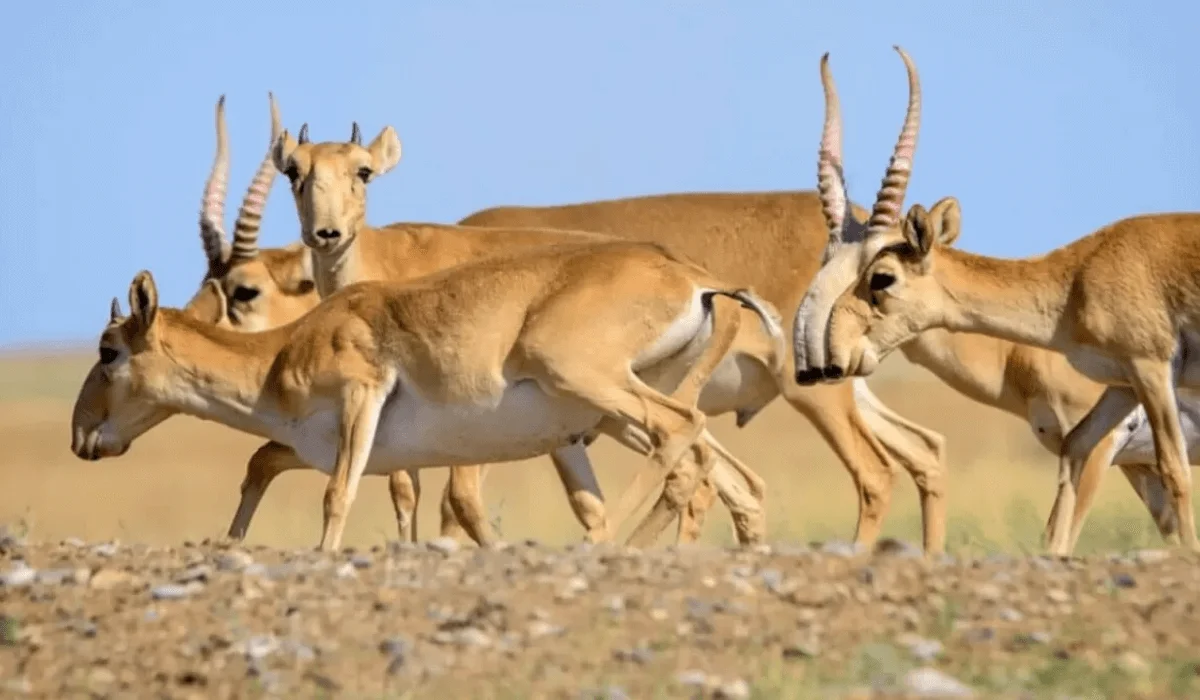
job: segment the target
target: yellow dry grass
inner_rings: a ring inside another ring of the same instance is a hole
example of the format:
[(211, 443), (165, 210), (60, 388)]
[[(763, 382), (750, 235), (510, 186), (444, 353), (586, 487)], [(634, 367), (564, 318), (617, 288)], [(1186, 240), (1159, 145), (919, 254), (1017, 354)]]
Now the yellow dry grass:
[[(124, 457), (92, 463), (78, 460), (69, 452), (70, 412), (79, 384), (93, 359), (89, 352), (38, 357), (28, 355), (0, 357), (0, 522), (24, 521), (37, 540), (75, 536), (91, 540), (112, 538), (163, 544), (222, 535), (233, 513), (246, 460), (261, 440), (188, 417), (175, 417), (137, 441)], [(1023, 422), (961, 397), (924, 371), (896, 356), (871, 382), (873, 389), (899, 413), (944, 433), (948, 439), (950, 550), (1037, 552), (1039, 534), (1053, 496), (1055, 458), (1035, 442)], [(716, 436), (767, 480), (771, 540), (849, 539), (856, 514), (848, 476), (812, 427), (779, 400), (742, 430), (727, 417), (712, 421)], [(489, 511), (506, 539), (536, 538), (549, 543), (576, 542), (583, 533), (572, 517), (548, 458), (494, 468), (484, 488)], [(247, 542), (289, 547), (314, 546), (319, 536), (324, 475), (311, 471), (284, 474), (271, 486), (251, 527)], [(1144, 510), (1117, 470), (1108, 474), (1080, 544), (1078, 554), (1156, 545), (1160, 541)], [(365, 478), (344, 538), (347, 545), (368, 545), (395, 538), (395, 527), (384, 478)], [(606, 495), (615, 497), (641, 461), (605, 438), (590, 450)], [(884, 532), (919, 542), (919, 510), (912, 484), (902, 474)], [(437, 535), (439, 498), (447, 470), (425, 471), (419, 525), (422, 539)], [(729, 519), (718, 504), (705, 525), (705, 539), (716, 542), (730, 541)]]

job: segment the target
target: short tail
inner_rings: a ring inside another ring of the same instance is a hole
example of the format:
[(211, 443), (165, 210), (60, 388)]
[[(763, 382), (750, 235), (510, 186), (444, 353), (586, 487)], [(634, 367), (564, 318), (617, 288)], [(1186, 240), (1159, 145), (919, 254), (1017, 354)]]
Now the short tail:
[(774, 348), (771, 370), (778, 375), (783, 369), (784, 352), (786, 352), (782, 319), (772, 305), (747, 289), (732, 290), (714, 290), (707, 293), (708, 296), (717, 295), (725, 296), (737, 300), (746, 308), (756, 313), (759, 317), (764, 330), (771, 340)]

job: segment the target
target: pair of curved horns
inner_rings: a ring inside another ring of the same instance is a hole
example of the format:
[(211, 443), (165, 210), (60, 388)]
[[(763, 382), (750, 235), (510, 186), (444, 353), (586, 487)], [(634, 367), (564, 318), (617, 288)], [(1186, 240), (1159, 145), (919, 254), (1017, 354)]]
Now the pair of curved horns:
[(281, 117), (273, 93), (269, 92), (271, 119), (271, 141), (267, 153), (257, 170), (242, 201), (235, 224), (232, 247), (226, 237), (224, 227), (224, 208), (229, 168), (228, 137), (224, 113), (225, 95), (220, 96), (216, 110), (217, 152), (205, 189), (200, 220), (202, 242), (209, 261), (210, 275), (236, 260), (254, 258), (258, 253), (258, 238), (262, 216), (273, 180), (276, 174), (271, 155), (271, 149), (282, 131)]
[[(919, 128), (921, 97), (918, 72), (910, 56), (900, 46), (893, 46), (904, 62), (908, 76), (909, 98), (904, 122), (881, 186), (876, 196), (867, 227), (868, 234), (897, 225), (910, 177)], [(840, 103), (828, 64), (829, 53), (821, 57), (821, 76), (825, 97), (825, 117), (818, 162), (818, 190), (824, 215), (830, 230), (831, 243), (840, 240), (849, 206), (845, 188), (842, 160), (842, 129)]]
[[(356, 121), (352, 123), (352, 131), (350, 143), (361, 146), (362, 144), (362, 136), (359, 126)], [(309, 143), (308, 128), (307, 122), (302, 125), (297, 138), (297, 143), (302, 145)]]

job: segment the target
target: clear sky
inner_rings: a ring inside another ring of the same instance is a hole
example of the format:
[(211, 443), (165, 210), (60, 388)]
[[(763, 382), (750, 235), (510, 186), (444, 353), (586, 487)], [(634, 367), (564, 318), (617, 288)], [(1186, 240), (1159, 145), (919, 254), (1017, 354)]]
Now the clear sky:
[[(828, 49), (844, 107), (847, 172), (852, 199), (870, 205), (901, 122), (906, 96), (903, 65), (890, 45), (904, 45), (919, 66), (926, 102), (908, 203), (956, 195), (964, 208), (962, 247), (993, 255), (1020, 256), (1041, 253), (1125, 215), (1156, 210), (1200, 209), (1200, 82), (1195, 47), (1200, 7), (1181, 2), (793, 2), (376, 2), (68, 2), (10, 3), (3, 15), (9, 30), (0, 46), (0, 345), (93, 341), (106, 318), (110, 296), (124, 298), (131, 276), (142, 267), (154, 272), (164, 304), (181, 305), (196, 289), (204, 268), (196, 222), (202, 187), (214, 153), (214, 102), (226, 93), (232, 162), (227, 228), (269, 138), (267, 91), (273, 89), (292, 133), (307, 120), (313, 140), (346, 140), (356, 119), (368, 140), (391, 123), (404, 144), (398, 168), (372, 185), (368, 217), (378, 225), (403, 220), (452, 222), (483, 206), (560, 203), (658, 192), (812, 188), (822, 112), (818, 59)], [(280, 175), (267, 208), (262, 242), (279, 246), (297, 237), (295, 210)]]

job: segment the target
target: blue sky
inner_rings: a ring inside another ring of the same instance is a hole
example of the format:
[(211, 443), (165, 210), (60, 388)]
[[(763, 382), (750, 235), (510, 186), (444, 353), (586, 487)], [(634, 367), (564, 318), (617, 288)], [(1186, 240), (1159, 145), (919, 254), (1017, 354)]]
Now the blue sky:
[[(370, 221), (455, 221), (476, 209), (499, 204), (558, 203), (660, 192), (812, 188), (822, 108), (817, 60), (828, 49), (843, 103), (847, 174), (853, 199), (870, 203), (897, 135), (906, 98), (903, 66), (890, 45), (904, 45), (920, 68), (926, 103), (908, 203), (957, 195), (965, 212), (961, 247), (989, 254), (1017, 257), (1047, 251), (1124, 215), (1157, 210), (1200, 209), (1200, 94), (1194, 46), (1200, 8), (1177, 2), (994, 3), (835, 3), (761, 2), (338, 2), (72, 3), (61, 1), (13, 4), (5, 10), (6, 40), (0, 43), (0, 298), (3, 302), (0, 346), (93, 341), (105, 320), (110, 296), (122, 297), (137, 269), (153, 271), (165, 304), (181, 305), (196, 288), (204, 268), (196, 223), (202, 188), (213, 155), (213, 104), (225, 92), (232, 150), (229, 217), (268, 143), (267, 90), (275, 91), (285, 124), (293, 133), (307, 120), (314, 140), (346, 139), (356, 119), (369, 140), (387, 123), (396, 127), (404, 145), (400, 166), (371, 186)], [(278, 246), (296, 238), (295, 209), (279, 176), (267, 208), (262, 243)]]

